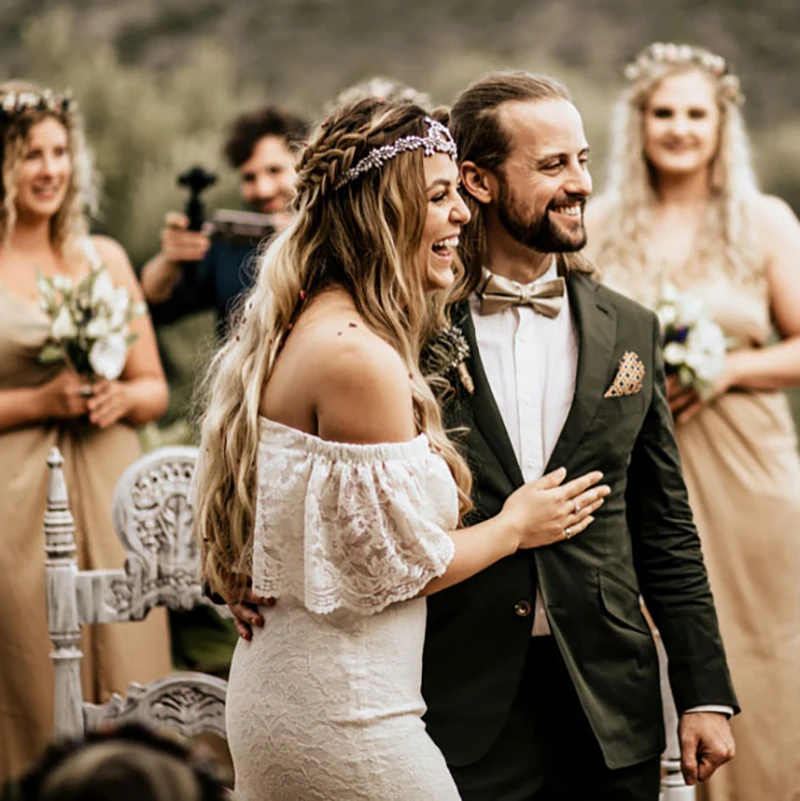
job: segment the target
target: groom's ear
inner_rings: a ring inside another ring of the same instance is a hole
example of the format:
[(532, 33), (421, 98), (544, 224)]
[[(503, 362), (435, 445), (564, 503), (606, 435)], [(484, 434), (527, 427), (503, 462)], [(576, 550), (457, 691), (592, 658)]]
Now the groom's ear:
[(460, 167), (461, 182), (466, 191), (478, 202), (482, 204), (489, 204), (494, 200), (497, 187), (497, 182), (495, 177), (492, 173), (470, 161), (463, 161)]

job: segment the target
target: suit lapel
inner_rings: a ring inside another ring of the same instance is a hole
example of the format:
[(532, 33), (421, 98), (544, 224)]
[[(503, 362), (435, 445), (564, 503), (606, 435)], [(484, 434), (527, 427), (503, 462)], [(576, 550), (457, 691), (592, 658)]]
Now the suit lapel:
[(523, 476), (487, 377), (481, 360), (473, 321), (467, 301), (459, 305), (457, 315), (454, 315), (454, 323), (460, 327), (464, 334), (470, 349), (470, 356), (466, 364), (475, 385), (475, 392), (469, 399), (475, 425), (494, 454), (514, 487), (521, 486), (524, 482)]
[(568, 416), (547, 467), (546, 473), (565, 464), (589, 427), (594, 418), (609, 382), (609, 364), (613, 354), (616, 338), (616, 312), (612, 305), (603, 303), (597, 296), (597, 283), (580, 274), (570, 274), (567, 282), (570, 306), (575, 318), (579, 342), (579, 347), (575, 394)]

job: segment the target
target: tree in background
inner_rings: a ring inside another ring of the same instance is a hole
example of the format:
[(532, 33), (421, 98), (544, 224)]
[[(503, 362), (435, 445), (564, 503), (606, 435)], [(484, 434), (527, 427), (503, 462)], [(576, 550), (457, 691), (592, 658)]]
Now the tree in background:
[[(138, 47), (143, 54), (152, 38), (163, 57), (122, 62), (119, 52), (135, 52), (135, 25), (90, 47), (82, 25), (91, 3), (79, 15), (66, 3), (54, 11), (36, 11), (31, 0), (17, 49), (10, 58), (15, 70), (0, 77), (22, 77), (73, 92), (85, 116), (88, 136), (103, 182), (101, 214), (94, 227), (121, 241), (135, 265), (140, 265), (158, 248), (158, 235), (166, 210), (182, 208), (186, 194), (175, 185), (177, 173), (197, 162), (219, 173), (221, 181), (207, 193), (210, 208), (240, 205), (234, 177), (224, 164), (219, 149), (229, 122), (241, 111), (271, 100), (310, 117), (341, 89), (377, 72), (413, 82), (439, 102), (447, 102), (469, 82), (490, 69), (514, 67), (553, 74), (569, 86), (582, 112), (592, 150), (592, 170), (597, 188), (602, 187), (611, 100), (618, 90), (612, 77), (630, 53), (621, 51), (636, 30), (645, 35), (642, 18), (615, 23), (626, 39), (618, 41), (602, 31), (614, 22), (612, 10), (595, 7), (590, 49), (567, 45), (564, 10), (552, 9), (535, 29), (495, 15), (492, 30), (481, 27), (481, 44), (468, 38), (406, 40), (406, 61), (367, 38), (360, 49), (340, 46), (353, 31), (340, 12), (320, 5), (319, 14), (332, 13), (331, 24), (299, 27), (297, 7), (283, 1), (266, 10), (259, 2), (257, 18), (274, 25), (251, 26), (252, 34), (239, 50), (226, 49), (223, 34), (211, 39), (203, 34), (235, 9), (214, 12), (203, 24), (193, 9), (191, 20), (161, 21), (162, 29), (143, 28)], [(794, 145), (800, 138), (800, 115), (787, 105), (782, 120), (764, 126), (765, 109), (776, 109), (775, 99), (754, 91), (761, 128), (753, 135), (762, 187), (788, 200), (800, 213), (800, 154)], [(212, 328), (208, 317), (201, 316), (161, 330), (160, 340), (173, 391), (166, 422), (185, 415), (198, 355), (208, 351)], [(258, 70), (253, 63), (254, 42), (276, 41)], [(696, 32), (714, 38), (713, 17), (700, 15)], [(320, 53), (299, 47), (294, 58), (290, 42), (307, 44), (313, 36)], [(324, 72), (312, 65), (321, 53), (330, 61)], [(500, 36), (502, 24), (514, 31), (512, 38)], [(463, 29), (469, 18), (450, 18)], [(599, 70), (589, 63), (593, 58), (606, 66)], [(239, 76), (245, 68), (252, 77), (244, 81)], [(741, 64), (747, 88), (748, 65)], [(542, 41), (534, 47), (526, 42), (531, 38)], [(235, 5), (240, 16), (247, 3)], [(745, 51), (744, 38), (737, 49)]]

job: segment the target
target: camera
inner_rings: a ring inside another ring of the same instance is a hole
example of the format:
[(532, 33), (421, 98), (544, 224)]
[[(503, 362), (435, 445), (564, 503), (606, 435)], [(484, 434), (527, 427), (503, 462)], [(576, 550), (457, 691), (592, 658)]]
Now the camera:
[[(264, 239), (272, 236), (277, 229), (272, 215), (253, 212), (223, 209), (219, 209), (212, 214), (206, 228), (212, 241), (218, 241), (256, 246)], [(189, 230), (196, 231), (203, 229), (206, 216), (205, 208), (202, 198), (202, 193), (217, 182), (217, 175), (206, 170), (202, 166), (196, 165), (179, 174), (177, 181), (178, 185), (189, 190), (189, 196), (185, 208), (185, 212), (189, 220)]]

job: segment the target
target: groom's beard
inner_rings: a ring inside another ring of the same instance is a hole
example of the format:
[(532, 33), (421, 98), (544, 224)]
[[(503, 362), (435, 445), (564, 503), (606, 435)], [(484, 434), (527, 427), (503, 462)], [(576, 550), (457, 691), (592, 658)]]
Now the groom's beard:
[[(580, 251), (586, 244), (587, 236), (581, 212), (580, 227), (573, 231), (567, 230), (550, 219), (549, 212), (554, 205), (552, 200), (543, 214), (528, 221), (523, 220), (519, 214), (512, 194), (503, 176), (498, 175), (500, 191), (497, 206), (498, 219), (512, 239), (525, 246), (543, 253), (564, 253)], [(569, 199), (584, 206), (585, 200), (581, 195)]]

